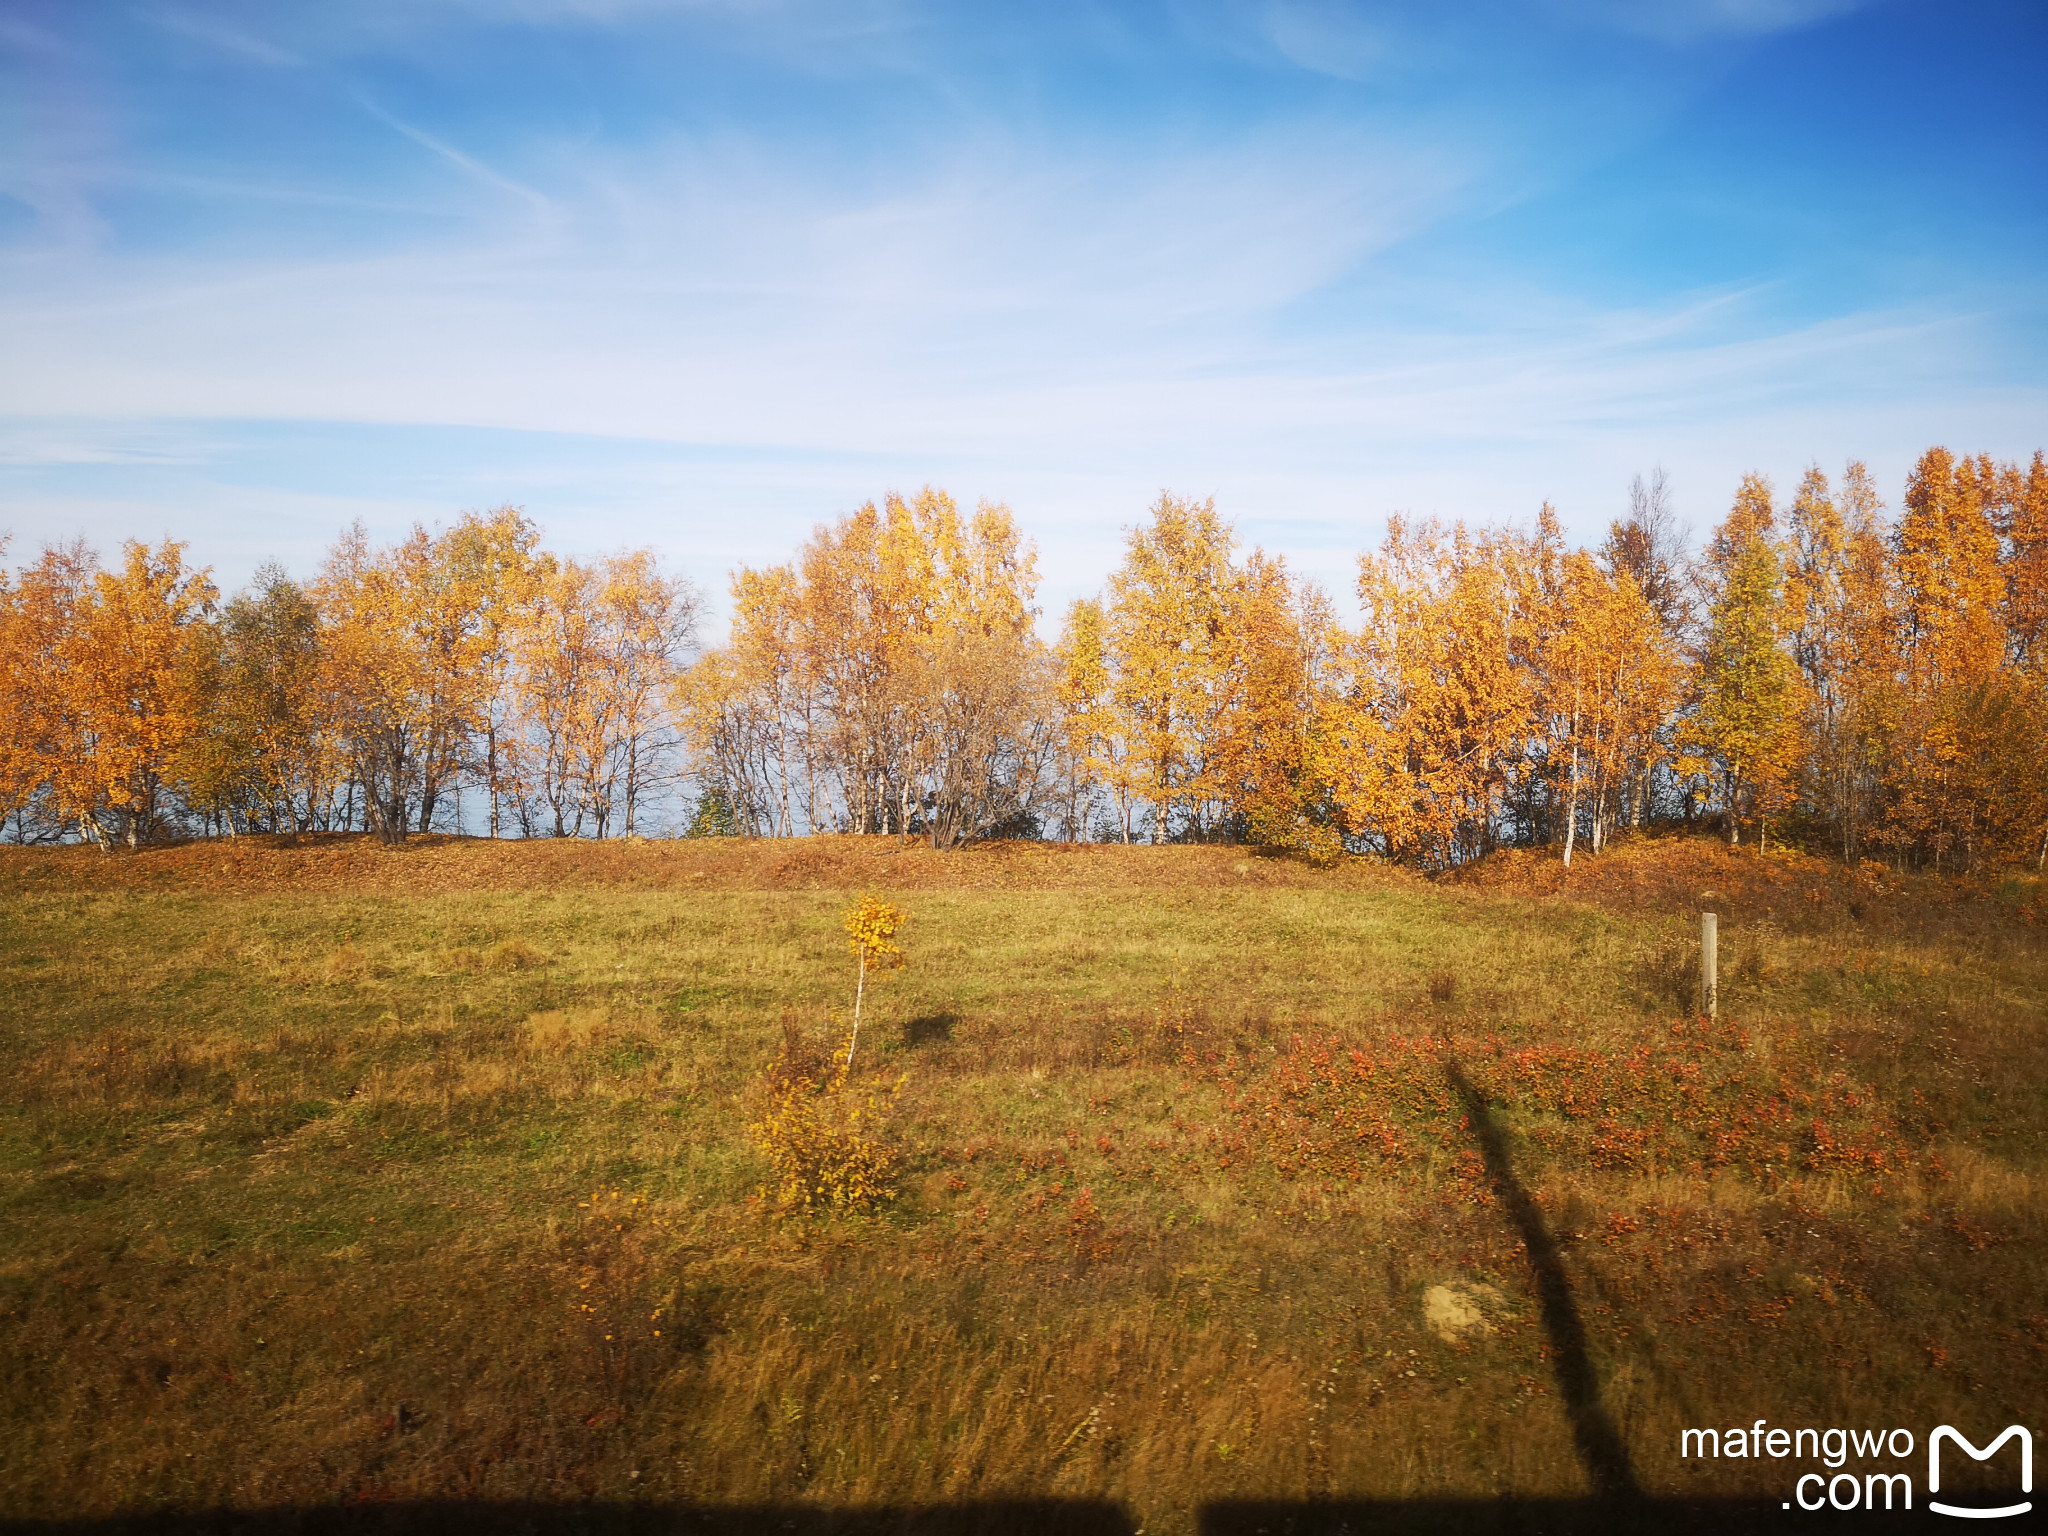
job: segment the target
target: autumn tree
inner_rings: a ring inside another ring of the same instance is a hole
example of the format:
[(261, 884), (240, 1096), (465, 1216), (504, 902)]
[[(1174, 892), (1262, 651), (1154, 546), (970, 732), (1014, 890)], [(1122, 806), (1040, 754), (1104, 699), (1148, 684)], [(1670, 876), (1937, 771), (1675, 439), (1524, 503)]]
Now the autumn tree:
[(547, 555), (538, 563), (514, 646), (518, 726), (517, 749), (522, 829), (529, 837), (545, 829), (556, 837), (578, 836), (597, 815), (611, 705), (600, 675), (597, 575), (584, 564)]
[(1006, 508), (985, 504), (967, 519), (945, 493), (929, 488), (908, 500), (893, 495), (815, 532), (790, 565), (735, 573), (733, 639), (690, 669), (676, 695), (703, 780), (718, 783), (751, 825), (783, 833), (838, 823), (853, 831), (924, 835), (947, 847), (1029, 818), (1054, 756), (1053, 675), (1034, 630), (1035, 559)]
[(1560, 815), (1563, 863), (1571, 867), (1579, 821), (1582, 773), (1594, 734), (1592, 716), (1594, 677), (1605, 583), (1589, 553), (1565, 550), (1561, 525), (1551, 504), (1543, 504), (1534, 537), (1526, 542), (1521, 610), (1525, 627), (1536, 731), (1531, 746), (1539, 756), (1540, 771), (1535, 781), (1543, 786)]
[(2023, 477), (2016, 468), (2009, 472), (2009, 486), (1998, 531), (2004, 543), (2005, 626), (2010, 663), (2036, 677), (2048, 672), (2048, 454), (2037, 451)]
[(834, 769), (843, 813), (851, 831), (909, 833), (912, 743), (915, 658), (914, 636), (926, 619), (930, 554), (920, 546), (919, 512), (938, 512), (929, 499), (923, 508), (891, 495), (880, 508), (868, 503), (833, 529), (820, 529), (799, 553), (796, 618), (799, 629), (797, 658), (819, 707), (812, 723), (820, 734), (821, 757)]
[(1587, 551), (1571, 551), (1546, 564), (1550, 574), (1537, 588), (1539, 606), (1533, 625), (1534, 687), (1542, 703), (1538, 718), (1546, 724), (1551, 778), (1563, 787), (1563, 861), (1569, 869), (1583, 823), (1594, 855), (1603, 852), (1616, 822), (1628, 812), (1630, 796), (1647, 798), (1653, 766), (1664, 749), (1663, 732), (1675, 702), (1681, 668), (1676, 642), (1662, 614), (1648, 601), (1632, 573), (1604, 571)]
[(46, 558), (44, 579), (36, 582), (47, 625), (45, 764), (57, 809), (96, 844), (135, 846), (165, 832), (174, 797), (189, 773), (209, 705), (198, 642), (217, 595), (207, 572), (186, 569), (181, 544), (167, 541), (155, 549), (129, 540), (119, 570), (94, 570), (81, 582), (90, 559), (75, 553)]
[(662, 573), (650, 551), (617, 554), (590, 565), (543, 555), (533, 568), (526, 607), (509, 647), (515, 680), (518, 739), (515, 757), (524, 766), (525, 824), (531, 829), (536, 801), (556, 836), (580, 835), (586, 827), (601, 838), (616, 829), (632, 836), (644, 798), (665, 773), (673, 738), (673, 691), (681, 660), (694, 639), (697, 600), (686, 582)]
[(1936, 864), (1967, 863), (1988, 851), (2012, 846), (2035, 817), (2035, 773), (2011, 742), (2035, 710), (2024, 681), (2004, 671), (2012, 648), (2005, 620), (2012, 611), (2008, 568), (2002, 567), (1999, 525), (2017, 520), (2003, 505), (2024, 488), (2016, 472), (2005, 474), (1988, 458), (1958, 458), (1942, 447), (1923, 453), (1910, 476), (1892, 545), (1902, 639), (1903, 696), (1893, 770), (1892, 833)]
[(610, 780), (623, 833), (633, 837), (649, 796), (668, 780), (677, 741), (672, 702), (673, 679), (696, 642), (698, 596), (685, 579), (662, 571), (652, 551), (639, 550), (608, 556), (602, 563), (600, 600), (605, 617), (603, 671), (615, 723), (608, 749), (612, 765)]
[(1996, 488), (1996, 469), (1987, 461), (1957, 460), (1945, 449), (1933, 448), (1924, 453), (1910, 474), (1895, 538), (1895, 559), (1905, 624), (1917, 684), (1933, 692), (1978, 681), (1997, 668), (2006, 650), (1999, 615), (2006, 593), (1999, 561), (1999, 537), (1987, 504)]
[(1330, 681), (1334, 619), (1321, 592), (1297, 585), (1281, 560), (1257, 549), (1228, 582), (1221, 651), (1223, 658), (1209, 757), (1209, 784), (1235, 834), (1254, 844), (1302, 851), (1319, 860), (1334, 856), (1341, 846), (1330, 812), (1318, 730), (1322, 699)]
[[(438, 583), (453, 599), (443, 617), (443, 652), (467, 670), (471, 691), (462, 709), (451, 715), (447, 733), (454, 765), (473, 770), (487, 799), (486, 833), (495, 839), (501, 832), (501, 810), (508, 795), (516, 792), (516, 762), (510, 746), (517, 695), (511, 681), (518, 634), (532, 613), (539, 529), (520, 509), (507, 505), (485, 513), (465, 513), (441, 540), (437, 551)], [(422, 828), (431, 823), (432, 805), (422, 804)]]
[(1806, 471), (1787, 515), (1787, 543), (1784, 562), (1784, 613), (1789, 651), (1800, 675), (1804, 748), (1799, 770), (1801, 796), (1817, 819), (1838, 826), (1847, 816), (1851, 756), (1845, 730), (1848, 708), (1844, 692), (1849, 673), (1845, 574), (1849, 536), (1826, 475), (1815, 465)]
[(331, 820), (336, 776), (322, 704), (322, 637), (317, 609), (310, 596), (275, 563), (258, 569), (253, 585), (224, 606), (213, 629), (211, 646), (216, 700), (206, 733), (211, 767), (208, 798), (212, 810), (232, 828), (301, 834)]
[(56, 646), (75, 604), (85, 569), (83, 549), (74, 548), (68, 555), (52, 550), (18, 581), (0, 565), (0, 825), (16, 843), (46, 840), (62, 835), (63, 822), (52, 806), (49, 782), (57, 665)]
[(481, 743), (491, 822), (495, 829), (499, 789), (495, 747), (505, 701), (511, 631), (521, 611), (538, 532), (517, 509), (507, 506), (487, 513), (465, 512), (452, 527), (433, 537), (418, 527), (390, 553), (402, 582), (403, 642), (415, 656), (419, 712), (415, 751), (418, 773), (417, 832), (430, 831), (442, 801), (470, 777), (476, 749)]
[(1056, 679), (1050, 658), (1034, 636), (1035, 551), (1022, 541), (1008, 508), (983, 504), (971, 519), (960, 519), (949, 501), (934, 498), (920, 518), (920, 535), (933, 556), (927, 579), (932, 590), (924, 621), (913, 630), (910, 661), (902, 680), (911, 691), (908, 735), (916, 798), (933, 847), (954, 847), (1003, 826), (1024, 824), (1050, 781), (1058, 731), (1049, 706)]
[(508, 766), (503, 739), (511, 704), (514, 637), (537, 613), (533, 582), (537, 530), (514, 508), (464, 514), (453, 527), (434, 535), (418, 525), (393, 547), (375, 548), (359, 524), (335, 545), (312, 592), (321, 617), (325, 708), (350, 776), (362, 798), (364, 825), (389, 843), (432, 828), (442, 807), (474, 774), (483, 780), (494, 831)]
[[(1639, 670), (1630, 674), (1624, 661), (1615, 676), (1640, 678), (1654, 695), (1671, 682), (1678, 664), (1678, 650), (1692, 634), (1693, 610), (1687, 581), (1686, 530), (1676, 510), (1671, 481), (1660, 467), (1647, 478), (1638, 473), (1630, 483), (1628, 516), (1612, 523), (1599, 553), (1602, 566), (1613, 583), (1630, 582), (1657, 623), (1660, 635), (1630, 629), (1628, 635)], [(1668, 706), (1653, 727), (1631, 736), (1622, 780), (1613, 785), (1616, 802), (1636, 828), (1648, 827), (1659, 789), (1673, 758), (1672, 715)], [(1595, 839), (1605, 841), (1596, 817)]]
[[(2024, 701), (2025, 719), (2019, 730), (2038, 748), (2048, 734), (2048, 456), (2037, 450), (2023, 476), (2015, 467), (2007, 472), (2008, 487), (1999, 528), (2005, 547), (2005, 624), (2014, 695)], [(2042, 832), (2034, 858), (2037, 871), (2048, 866), (2048, 793), (2043, 772), (2033, 772), (2026, 796)]]
[[(777, 818), (776, 776), (787, 761), (774, 750), (784, 717), (769, 715), (759, 690), (750, 686), (732, 649), (722, 648), (705, 654), (678, 679), (672, 692), (702, 800), (721, 807), (739, 836), (791, 835), (786, 821)], [(785, 815), (788, 808), (786, 795), (780, 803)]]
[(1891, 757), (1901, 716), (1901, 616), (1896, 577), (1882, 519), (1882, 504), (1864, 464), (1852, 460), (1843, 474), (1839, 498), (1819, 468), (1808, 469), (1789, 511), (1785, 563), (1785, 617), (1789, 650), (1799, 670), (1803, 711), (1799, 793), (1816, 825), (1827, 830), (1846, 858), (1854, 858), (1866, 830), (1883, 819), (1892, 776)]
[(1479, 856), (1498, 845), (1511, 801), (1523, 784), (1538, 705), (1531, 686), (1528, 612), (1532, 583), (1525, 551), (1512, 535), (1394, 519), (1379, 550), (1359, 558), (1362, 628), (1339, 645), (1335, 683), (1320, 707), (1319, 756), (1337, 814), (1346, 832), (1391, 856), (1442, 866)]
[(1112, 705), (1142, 795), (1153, 807), (1155, 842), (1178, 832), (1200, 838), (1210, 830), (1209, 748), (1228, 656), (1226, 631), (1234, 534), (1209, 501), (1192, 502), (1163, 493), (1151, 509), (1151, 523), (1127, 530), (1124, 561), (1109, 579), (1106, 609), (1108, 650), (1113, 660)]
[(1131, 842), (1135, 778), (1130, 768), (1129, 753), (1114, 708), (1106, 620), (1100, 601), (1080, 598), (1070, 606), (1056, 650), (1058, 677), (1054, 693), (1058, 708), (1062, 770), (1058, 780), (1069, 839), (1085, 838), (1098, 787), (1108, 793), (1122, 842)]
[(1127, 530), (1125, 559), (1111, 577), (1105, 602), (1077, 604), (1069, 616), (1060, 696), (1069, 732), (1087, 747), (1090, 765), (1111, 794), (1123, 839), (1130, 841), (1136, 808), (1148, 806), (1153, 837), (1231, 838), (1328, 854), (1336, 848), (1323, 769), (1314, 747), (1335, 630), (1324, 598), (1293, 580), (1282, 560), (1255, 549), (1241, 565), (1231, 558), (1236, 536), (1212, 504), (1162, 495), (1151, 510), (1151, 523)]
[(741, 568), (732, 579), (734, 611), (730, 645), (701, 659), (682, 680), (678, 701), (702, 781), (719, 789), (749, 834), (792, 836), (799, 826), (814, 830), (825, 826), (823, 766), (818, 752), (820, 711), (813, 690), (816, 675), (800, 645), (800, 592), (794, 567), (782, 566), (759, 572)]
[(1718, 787), (1727, 840), (1734, 845), (1745, 814), (1757, 824), (1761, 842), (1770, 819), (1787, 805), (1796, 764), (1800, 702), (1797, 670), (1785, 647), (1784, 576), (1777, 544), (1770, 484), (1761, 475), (1745, 475), (1730, 512), (1710, 542), (1700, 583), (1710, 599), (1696, 682), (1697, 698), (1688, 736), (1698, 759), (1712, 770)]
[(1641, 597), (1668, 633), (1682, 636), (1691, 615), (1685, 579), (1685, 531), (1677, 513), (1670, 478), (1660, 466), (1647, 479), (1639, 473), (1630, 482), (1628, 516), (1612, 523), (1599, 555), (1610, 576), (1626, 576), (1633, 581)]
[(419, 590), (426, 540), (420, 529), (404, 553), (377, 551), (360, 523), (346, 531), (329, 554), (313, 590), (325, 639), (322, 655), (323, 704), (361, 806), (362, 824), (389, 845), (404, 841), (423, 778), (422, 759), (436, 730), (434, 659)]
[(169, 833), (208, 775), (207, 728), (215, 705), (209, 623), (217, 595), (208, 571), (185, 566), (183, 545), (169, 540), (155, 548), (129, 540), (118, 569), (105, 570), (82, 544), (50, 548), (9, 587), (4, 616), (10, 742), (0, 755), (0, 772), (21, 836), (31, 807), (46, 828), (71, 830), (103, 847), (134, 846)]

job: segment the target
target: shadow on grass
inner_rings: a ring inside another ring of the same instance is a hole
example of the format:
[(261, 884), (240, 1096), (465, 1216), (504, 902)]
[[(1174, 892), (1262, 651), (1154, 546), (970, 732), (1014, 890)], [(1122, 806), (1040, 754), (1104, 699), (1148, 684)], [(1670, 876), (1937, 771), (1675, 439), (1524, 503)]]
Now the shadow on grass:
[[(371, 1504), (244, 1511), (185, 1512), (30, 1522), (0, 1518), (0, 1536), (451, 1536), (485, 1532), (490, 1536), (1015, 1536), (1019, 1533), (1054, 1533), (1058, 1536), (1136, 1536), (1137, 1524), (1129, 1512), (1108, 1501), (1021, 1500), (932, 1506), (875, 1506), (841, 1509), (798, 1506), (702, 1507), (659, 1505), (438, 1502)], [(1599, 1498), (1582, 1500), (1243, 1501), (1212, 1504), (1198, 1511), (1196, 1530), (1204, 1536), (1538, 1536), (1725, 1536), (1731, 1532), (1832, 1530), (1846, 1518), (1831, 1511), (1787, 1514), (1773, 1501), (1645, 1499), (1624, 1504)]]
[(1484, 1100), (1454, 1060), (1444, 1069), (1465, 1107), (1495, 1191), (1521, 1238), (1535, 1278), (1543, 1326), (1552, 1350), (1555, 1374), (1587, 1479), (1600, 1499), (1609, 1503), (1636, 1499), (1641, 1495), (1627, 1450), (1602, 1404), (1598, 1376), (1587, 1350), (1585, 1332), (1561, 1257), (1538, 1205), (1515, 1175), (1502, 1132)]
[(903, 1036), (906, 1044), (913, 1047), (950, 1042), (953, 1030), (958, 1021), (958, 1015), (950, 1012), (940, 1012), (923, 1015), (909, 1020), (903, 1024)]

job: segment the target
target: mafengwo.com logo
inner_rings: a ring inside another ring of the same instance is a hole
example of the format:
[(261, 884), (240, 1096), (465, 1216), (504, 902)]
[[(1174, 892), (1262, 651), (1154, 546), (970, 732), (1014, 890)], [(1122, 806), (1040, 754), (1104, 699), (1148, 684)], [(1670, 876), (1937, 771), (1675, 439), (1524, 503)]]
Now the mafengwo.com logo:
[[(2032, 1436), (2029, 1430), (2019, 1425), (2011, 1425), (1981, 1451), (1951, 1426), (1943, 1425), (1935, 1429), (1929, 1439), (1929, 1494), (1940, 1492), (1941, 1455), (1944, 1442), (1951, 1443), (1977, 1461), (1986, 1461), (2008, 1441), (2017, 1440), (2020, 1448), (2020, 1491), (2030, 1496), (2032, 1489)], [(1930, 1499), (1929, 1508), (1937, 1513), (1974, 1518), (1994, 1518), (2024, 1514), (2033, 1508), (2029, 1499), (1999, 1507), (1954, 1506)]]
[[(1918, 1441), (1910, 1430), (1784, 1429), (1760, 1419), (1748, 1428), (1682, 1430), (1681, 1457), (1690, 1460), (1760, 1459), (1819, 1462), (1821, 1469), (1801, 1472), (1784, 1509), (1847, 1511), (1915, 1508), (1915, 1487), (1911, 1469)], [(2030, 1429), (2015, 1423), (1980, 1447), (1952, 1426), (1938, 1425), (1926, 1440), (1928, 1513), (1972, 1519), (1997, 1519), (2031, 1512), (2033, 1443)], [(1959, 1456), (1983, 1464), (2016, 1442), (2019, 1499), (1994, 1503), (1974, 1495), (1970, 1502), (1950, 1502), (1934, 1497), (1942, 1491), (1944, 1455), (1948, 1453), (1952, 1486)], [(1879, 1462), (1875, 1471), (1860, 1464)]]

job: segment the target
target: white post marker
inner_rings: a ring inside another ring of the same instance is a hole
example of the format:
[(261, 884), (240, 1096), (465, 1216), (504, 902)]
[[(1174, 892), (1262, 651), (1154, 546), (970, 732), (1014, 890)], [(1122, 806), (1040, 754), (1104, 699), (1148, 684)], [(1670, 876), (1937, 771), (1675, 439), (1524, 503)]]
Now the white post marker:
[(1709, 1019), (1718, 1018), (1717, 958), (1717, 914), (1704, 911), (1701, 916), (1701, 1009)]

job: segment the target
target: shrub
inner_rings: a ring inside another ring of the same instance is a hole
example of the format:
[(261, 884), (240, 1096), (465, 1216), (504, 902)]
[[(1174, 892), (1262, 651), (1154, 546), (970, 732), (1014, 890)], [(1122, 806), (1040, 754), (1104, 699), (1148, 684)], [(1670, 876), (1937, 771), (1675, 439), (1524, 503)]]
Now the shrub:
[(760, 1193), (783, 1214), (866, 1213), (895, 1198), (900, 1155), (888, 1130), (896, 1096), (906, 1078), (888, 1086), (875, 1081), (863, 1087), (852, 1082), (843, 1063), (821, 1077), (813, 1055), (787, 1043), (767, 1073), (765, 1110), (749, 1127), (755, 1141), (770, 1160), (775, 1176), (774, 1186)]
[(738, 837), (742, 831), (737, 812), (727, 791), (720, 785), (713, 783), (707, 787), (694, 803), (690, 820), (683, 835), (690, 838), (723, 837)]

